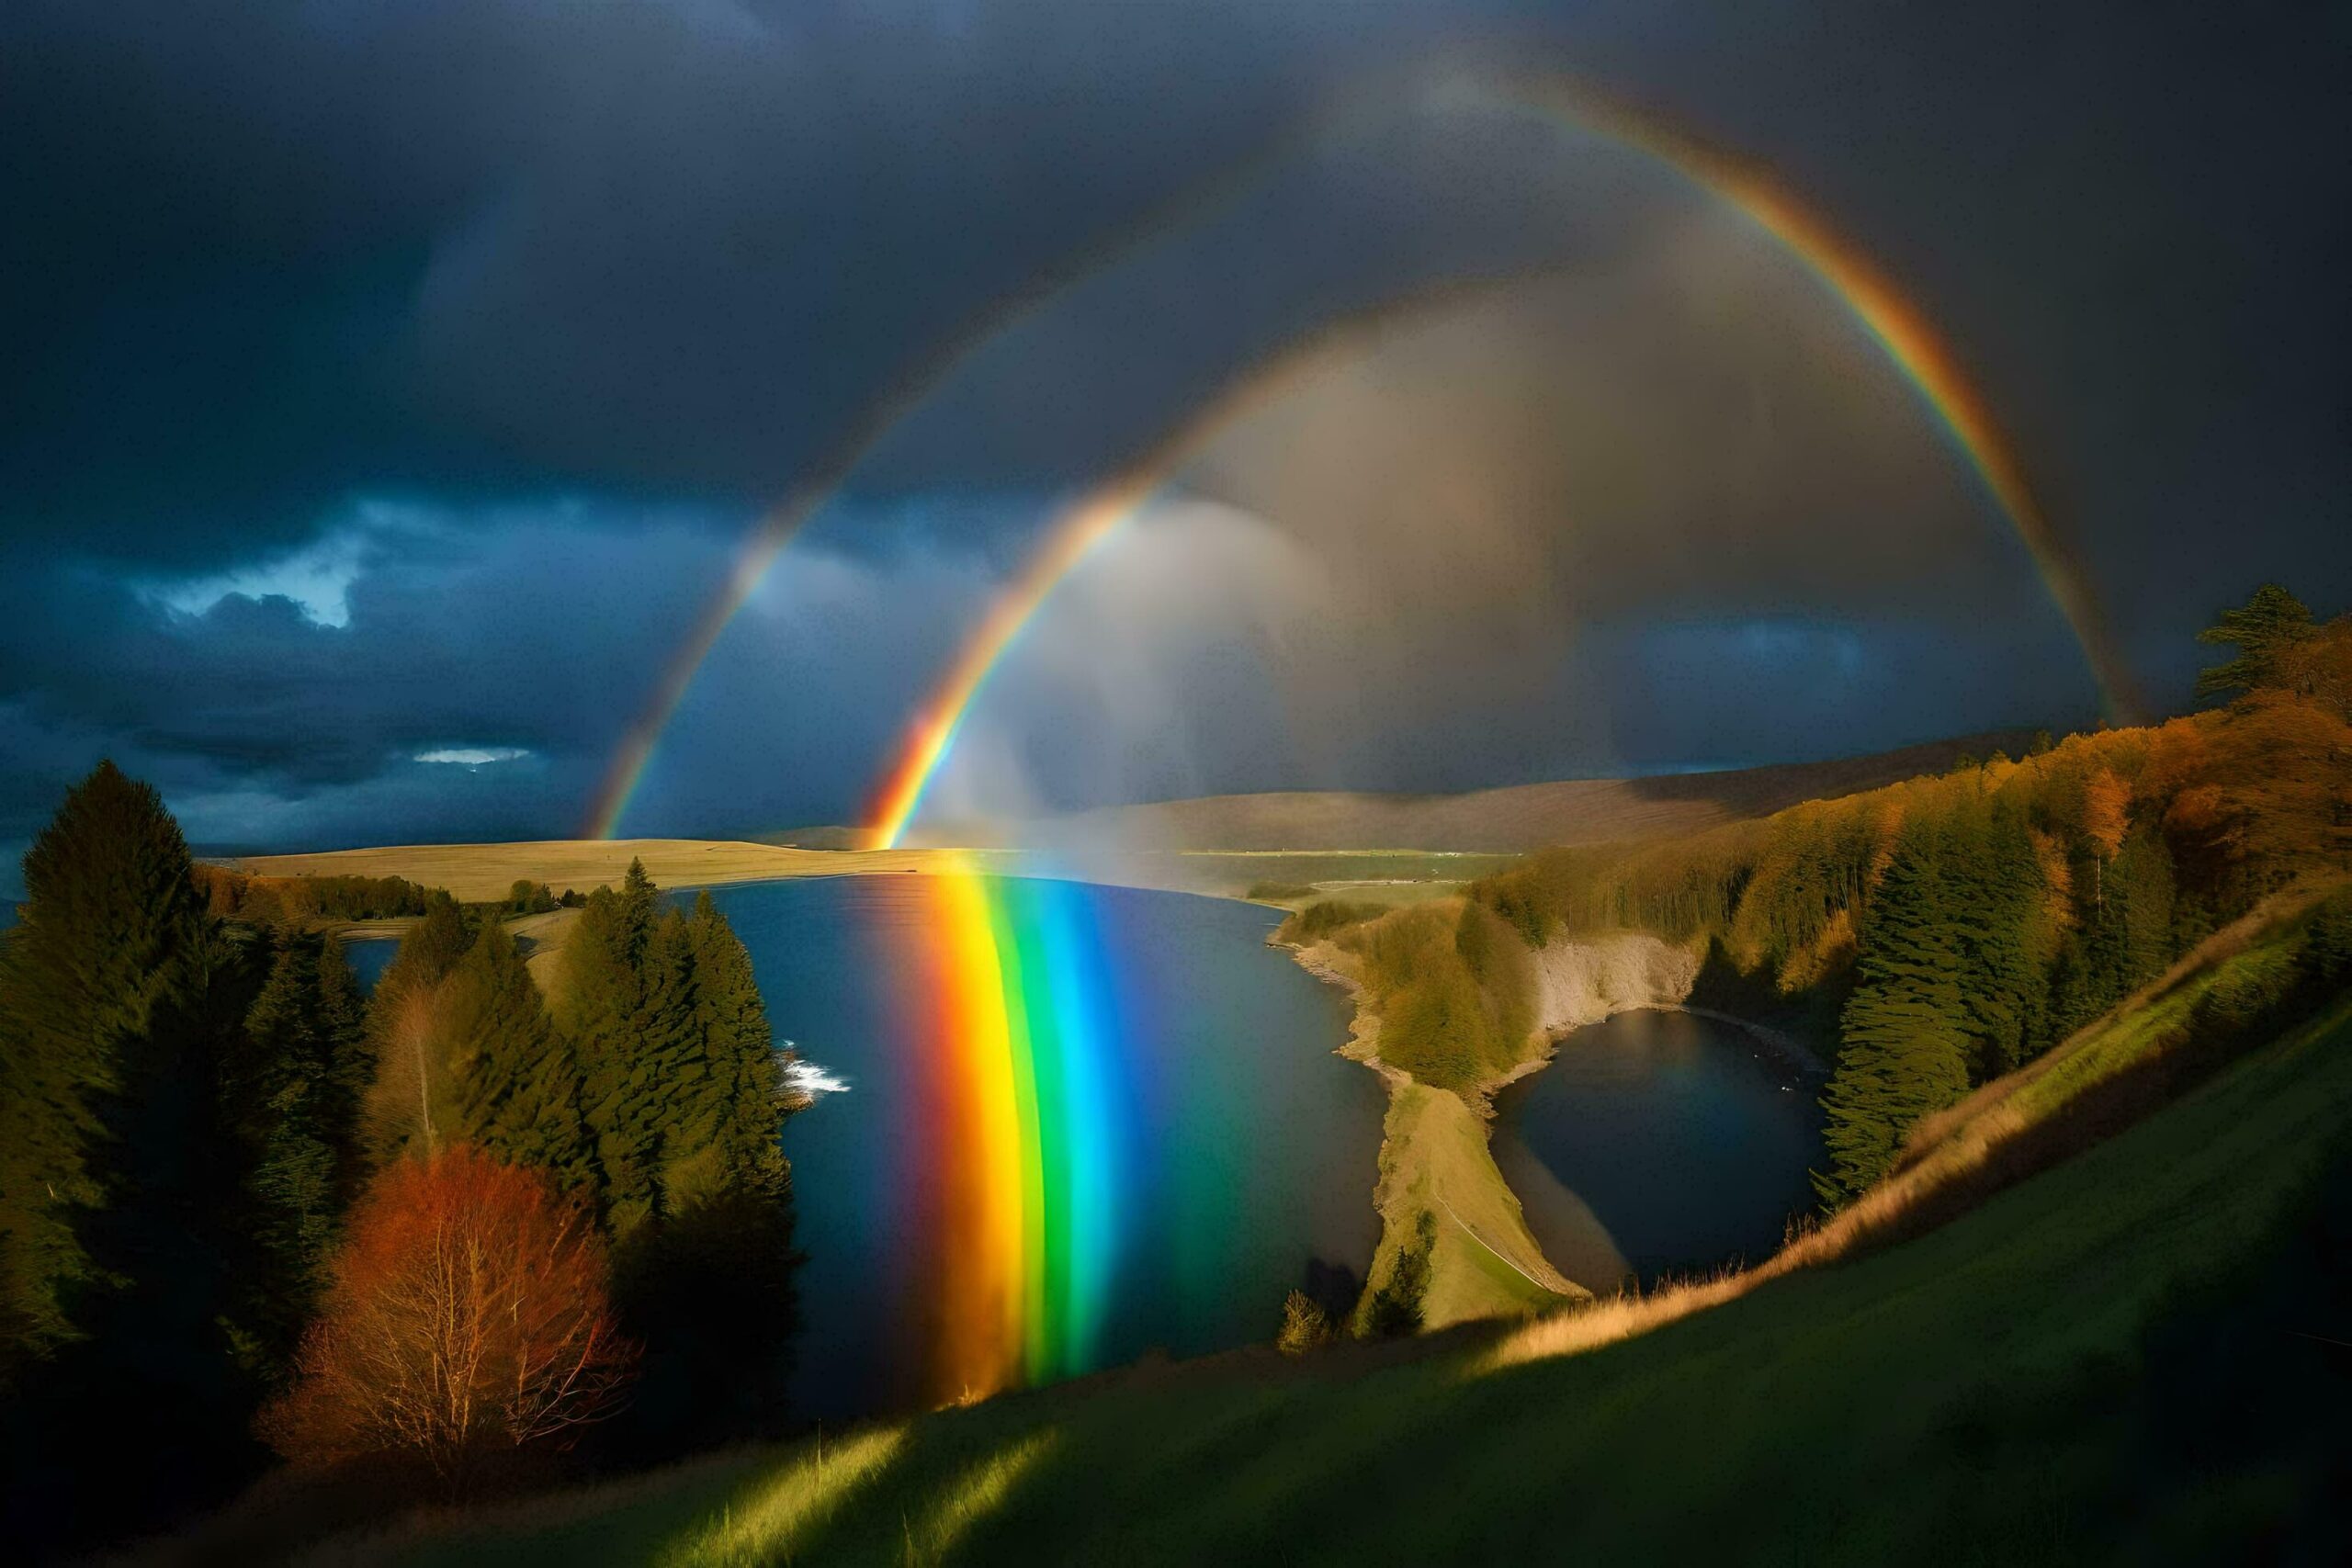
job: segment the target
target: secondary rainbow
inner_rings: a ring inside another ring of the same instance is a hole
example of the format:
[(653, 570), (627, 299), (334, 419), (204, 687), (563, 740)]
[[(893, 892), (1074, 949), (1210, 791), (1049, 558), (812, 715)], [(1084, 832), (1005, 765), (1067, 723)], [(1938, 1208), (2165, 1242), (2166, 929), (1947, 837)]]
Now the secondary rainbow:
[[(1924, 316), (1863, 254), (1757, 164), (1587, 86), (1563, 78), (1455, 68), (1431, 78), (1437, 89), (1603, 136), (1653, 157), (1736, 209), (1801, 259), (1876, 340), (1919, 393), (2018, 533), (2085, 653), (2111, 714), (2127, 719), (2139, 708), (2132, 673), (2109, 637), (2096, 595), (2030, 487), (2024, 467), (1956, 356)], [(694, 625), (608, 764), (582, 826), (588, 837), (611, 837), (703, 661), (797, 530), (828, 503), (894, 428), (932, 399), (978, 352), (1086, 282), (1216, 209), (1330, 130), (1393, 96), (1377, 82), (1297, 122), (1278, 138), (991, 304), (873, 403), (788, 501), (762, 518), (723, 586)], [(964, 684), (966, 704), (985, 682), (986, 666), (1015, 640), (1022, 619), (993, 615), (975, 632), (904, 746), (870, 821), (877, 838), (899, 803), (898, 781), (914, 765), (934, 772), (952, 743), (963, 705), (947, 701)], [(1038, 558), (1073, 569), (1108, 527), (1072, 551), (1051, 536)], [(1098, 509), (1082, 500), (1061, 527), (1079, 532)], [(1006, 595), (1023, 601), (1042, 572), (1025, 571)], [(1133, 484), (1133, 464), (1096, 492)], [(1052, 588), (1028, 601), (1031, 614)]]
[[(1866, 331), (1913, 388), (2015, 530), (2081, 649), (2110, 714), (2129, 718), (2139, 707), (2130, 668), (2118, 652), (2084, 575), (2040, 503), (1984, 400), (1930, 323), (1859, 250), (1755, 166), (1593, 94), (1546, 82), (1469, 85), (1474, 96), (1603, 135), (1651, 155), (1734, 207), (1795, 255)], [(911, 823), (990, 673), (1057, 587), (1114, 529), (1142, 508), (1186, 458), (1238, 415), (1265, 400), (1300, 366), (1295, 345), (1286, 344), (1249, 370), (1202, 412), (1057, 515), (1033, 559), (997, 598), (918, 714), (875, 795), (866, 830), (869, 847), (895, 848)], [(1378, 320), (1427, 303), (1418, 293), (1363, 313)]]
[(1387, 79), (1376, 76), (1345, 96), (1297, 118), (1267, 141), (1176, 192), (990, 301), (905, 368), (817, 458), (788, 498), (763, 514), (744, 542), (726, 580), (699, 614), (609, 761), (584, 818), (582, 837), (611, 839), (653, 758), (660, 740), (713, 648), (799, 530), (831, 502), (890, 434), (943, 390), (977, 355), (1082, 284), (1233, 202), (1303, 151), (1379, 102)]

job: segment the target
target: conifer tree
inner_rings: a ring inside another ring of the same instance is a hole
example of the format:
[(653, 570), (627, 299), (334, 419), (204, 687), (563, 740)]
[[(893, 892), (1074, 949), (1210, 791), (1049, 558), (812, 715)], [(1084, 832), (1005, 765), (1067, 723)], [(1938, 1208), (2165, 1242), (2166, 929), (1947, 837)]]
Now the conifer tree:
[(122, 1201), (107, 1106), (146, 1094), (133, 1070), (191, 1043), (178, 1035), (196, 1021), (210, 970), (206, 919), (182, 835), (154, 791), (105, 761), (73, 790), (24, 859), (27, 901), (0, 956), (0, 1288), (18, 1349), (38, 1354), (82, 1333), (65, 1298), (100, 1287), (106, 1277), (75, 1228), (75, 1214)]
[(1954, 928), (1942, 833), (1932, 828), (1914, 824), (1904, 830), (1870, 910), (1858, 984), (1842, 1014), (1840, 1057), (1823, 1097), (1830, 1170), (1815, 1174), (1815, 1187), (1826, 1204), (1836, 1207), (1860, 1194), (1886, 1170), (1909, 1127), (1921, 1116), (1958, 1100), (1968, 1089), (1969, 1013), (1960, 985), (1962, 956)]
[(322, 1032), (317, 955), (309, 943), (294, 932), (281, 931), (266, 982), (254, 1000), (224, 1065), (220, 1089), (228, 1129), (241, 1145), (247, 1213), (238, 1230), (252, 1248), (253, 1263), (240, 1271), (261, 1341), (257, 1354), (272, 1363), (289, 1351), (319, 1283), (319, 1270), (334, 1238), (338, 1203), (335, 1115), (326, 1043)]
[(627, 1083), (633, 1055), (629, 1023), (638, 1008), (639, 982), (628, 942), (628, 918), (620, 896), (600, 886), (590, 897), (563, 944), (557, 1019), (574, 1049), (581, 1077), (581, 1114), (601, 1184), (600, 1199), (607, 1213), (616, 1190), (642, 1198), (651, 1180), (629, 1119)]
[(2037, 1028), (2042, 982), (2032, 947), (2032, 927), (2039, 912), (2040, 870), (2026, 821), (2017, 813), (1984, 801), (1957, 817), (1947, 834), (1946, 905), (1960, 963), (1959, 977), (1975, 1081), (1984, 1081), (2018, 1065), (2027, 1035)]
[(535, 1168), (564, 1192), (590, 1187), (594, 1173), (580, 1118), (578, 1063), (569, 1042), (556, 1031), (510, 933), (494, 919), (485, 922), (471, 949), (450, 976), (441, 1025), (449, 1093), (449, 1121), (439, 1142), (468, 1142), (506, 1163)]
[(694, 1196), (707, 1183), (749, 1190), (775, 1200), (789, 1196), (789, 1171), (779, 1146), (780, 1129), (793, 1108), (748, 952), (707, 893), (699, 897), (689, 926), (696, 985), (696, 1014), (707, 1067), (696, 1092), (681, 1108), (680, 1125), (694, 1129), (690, 1136), (718, 1152), (708, 1176), (672, 1178), (671, 1184), (683, 1196)]
[(316, 1024), (326, 1066), (327, 1123), (335, 1157), (336, 1208), (346, 1209), (365, 1177), (359, 1137), (360, 1106), (377, 1070), (374, 1045), (367, 1027), (367, 999), (349, 964), (342, 940), (329, 932), (320, 942), (316, 961)]
[(256, 1393), (233, 1338), (246, 1303), (230, 1267), (245, 1174), (220, 1106), (221, 1060), (249, 995), (243, 964), (208, 916), (183, 838), (158, 795), (106, 762), (75, 787), (27, 856), (24, 919), (0, 955), (0, 1212), (11, 1345), (1, 1468), (13, 1510), (35, 1488), (49, 1517), (85, 1517), (101, 1506), (119, 1529), (214, 1495), (243, 1473), (254, 1451), (243, 1432)]
[(2199, 642), (2238, 648), (2238, 656), (2201, 671), (2195, 685), (2199, 697), (2265, 687), (2278, 682), (2282, 659), (2318, 629), (2309, 608), (2280, 584), (2267, 583), (2256, 589), (2245, 604), (2221, 613), (2213, 626), (2197, 634)]
[[(683, 934), (692, 1007), (684, 1036), (690, 1053), (649, 1088), (660, 1136), (659, 1209), (620, 1247), (616, 1289), (626, 1324), (650, 1348), (635, 1406), (625, 1420), (628, 1443), (648, 1458), (719, 1440), (770, 1434), (782, 1428), (798, 1316), (790, 1172), (778, 1142), (782, 1123), (792, 1108), (748, 953), (706, 892), (686, 919), (665, 915), (648, 945), (646, 1017), (661, 1019), (671, 933)], [(658, 1036), (650, 1050), (668, 1053)]]

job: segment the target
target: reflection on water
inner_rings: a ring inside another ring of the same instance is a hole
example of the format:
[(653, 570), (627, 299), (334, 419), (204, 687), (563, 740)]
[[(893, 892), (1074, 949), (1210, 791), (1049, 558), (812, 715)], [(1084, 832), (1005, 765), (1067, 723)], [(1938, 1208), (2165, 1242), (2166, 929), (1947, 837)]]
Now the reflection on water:
[(1494, 1154), (1504, 1175), (1522, 1199), (1531, 1229), (1552, 1260), (1572, 1279), (1603, 1292), (1626, 1277), (1702, 1270), (1737, 1258), (1758, 1260), (1779, 1246), (1787, 1221), (1814, 1204), (1807, 1171), (1820, 1162), (1819, 1077), (1736, 1025), (1679, 1011), (1625, 1012), (1566, 1036), (1553, 1063), (1499, 1095)]
[(343, 942), (346, 962), (355, 973), (362, 990), (371, 992), (397, 953), (400, 943), (396, 937), (359, 937), (347, 935)]
[[(1229, 901), (1091, 886), (1080, 894), (1114, 976), (1123, 1079), (1133, 1087), (1123, 1134), (1137, 1157), (1121, 1190), (1116, 1252), (1094, 1365), (1121, 1364), (1157, 1348), (1181, 1356), (1271, 1338), (1285, 1292), (1306, 1281), (1317, 1260), (1362, 1272), (1378, 1235), (1371, 1201), (1385, 1099), (1375, 1076), (1330, 1054), (1346, 1037), (1344, 1000), (1263, 943), (1277, 913)], [(944, 1210), (933, 1189), (963, 1179), (937, 1158), (934, 1103), (952, 1079), (936, 1028), (922, 1028), (938, 901), (920, 876), (794, 880), (712, 889), (749, 951), (775, 1032), (853, 1090), (821, 1095), (786, 1128), (799, 1216), (805, 1325), (796, 1399), (804, 1414), (838, 1416), (904, 1404), (927, 1337), (935, 1335), (937, 1241), (925, 1228)]]

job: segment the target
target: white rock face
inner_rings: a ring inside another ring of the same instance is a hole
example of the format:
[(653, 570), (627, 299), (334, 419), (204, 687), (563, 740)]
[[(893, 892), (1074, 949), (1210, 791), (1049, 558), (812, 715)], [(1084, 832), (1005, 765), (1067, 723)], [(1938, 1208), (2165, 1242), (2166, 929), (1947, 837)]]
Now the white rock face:
[(1589, 942), (1555, 942), (1535, 952), (1539, 1026), (1548, 1037), (1600, 1021), (1618, 1012), (1639, 1008), (1679, 1006), (1690, 993), (1701, 962), (1694, 953), (1646, 934), (1627, 933)]

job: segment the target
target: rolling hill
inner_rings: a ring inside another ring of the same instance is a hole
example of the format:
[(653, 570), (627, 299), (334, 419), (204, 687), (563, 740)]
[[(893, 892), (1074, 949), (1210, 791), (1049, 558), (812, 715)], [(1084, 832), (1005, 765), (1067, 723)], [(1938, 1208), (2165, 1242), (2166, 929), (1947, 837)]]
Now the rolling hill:
[[(1983, 757), (1998, 749), (2018, 755), (2031, 743), (2031, 732), (2001, 730), (1852, 758), (1713, 773), (1557, 781), (1449, 795), (1415, 795), (1345, 792), (1275, 792), (1211, 796), (1106, 808), (1008, 823), (949, 822), (922, 826), (911, 835), (917, 843), (979, 847), (1101, 847), (1139, 852), (1334, 851), (1392, 848), (1462, 852), (1514, 852), (1540, 847), (1687, 835), (1736, 819), (1770, 814), (1803, 801), (1849, 794), (1948, 769), (1962, 757)], [(812, 849), (844, 849), (857, 840), (851, 829), (820, 827), (772, 835), (773, 841)]]

